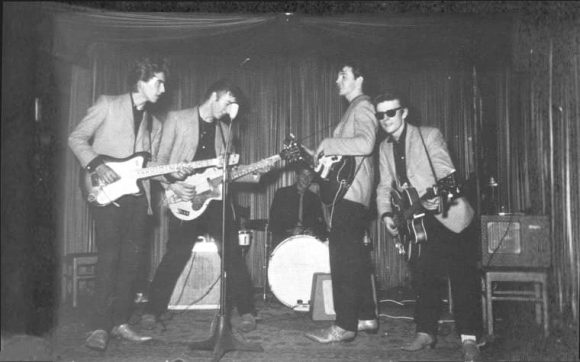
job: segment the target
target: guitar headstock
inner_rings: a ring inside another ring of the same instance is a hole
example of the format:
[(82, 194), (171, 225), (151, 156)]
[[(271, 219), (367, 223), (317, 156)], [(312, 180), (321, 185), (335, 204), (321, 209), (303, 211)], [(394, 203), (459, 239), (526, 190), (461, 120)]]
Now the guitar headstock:
[(305, 151), (302, 145), (298, 142), (293, 134), (289, 134), (287, 138), (285, 139), (282, 151), (280, 152), (280, 156), (286, 161), (291, 163), (296, 162), (305, 162), (311, 164), (310, 160), (311, 158), (309, 154)]

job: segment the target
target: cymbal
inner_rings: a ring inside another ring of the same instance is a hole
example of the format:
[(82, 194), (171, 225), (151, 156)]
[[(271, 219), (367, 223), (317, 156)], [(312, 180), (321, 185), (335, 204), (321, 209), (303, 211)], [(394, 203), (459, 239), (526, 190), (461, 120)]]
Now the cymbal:
[(245, 228), (247, 229), (254, 230), (265, 231), (268, 223), (268, 219), (249, 219), (245, 224)]

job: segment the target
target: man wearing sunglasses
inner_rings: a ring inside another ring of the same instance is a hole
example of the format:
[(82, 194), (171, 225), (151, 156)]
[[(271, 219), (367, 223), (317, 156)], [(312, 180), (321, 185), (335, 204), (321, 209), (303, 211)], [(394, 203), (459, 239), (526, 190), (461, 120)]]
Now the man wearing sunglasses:
[[(461, 337), (465, 361), (476, 361), (481, 359), (476, 340), (481, 334), (481, 311), (480, 294), (476, 263), (477, 257), (474, 211), (464, 196), (457, 198), (450, 203), (448, 210), (441, 211), (442, 200), (436, 197), (422, 201), (421, 210), (424, 214), (423, 223), (427, 238), (422, 244), (420, 254), (410, 265), (416, 290), (417, 300), (415, 312), (416, 334), (415, 339), (401, 348), (406, 351), (417, 351), (427, 347), (434, 348), (442, 303), (440, 292), (450, 277), (456, 330)], [(416, 127), (406, 122), (409, 111), (402, 96), (396, 92), (387, 92), (375, 97), (376, 117), (388, 136), (381, 144), (379, 153), (380, 169), (380, 182), (377, 188), (377, 204), (378, 212), (388, 231), (394, 237), (399, 235), (393, 216), (393, 206), (391, 202), (391, 191), (395, 189), (400, 192), (407, 187), (415, 188), (420, 198), (441, 179), (455, 172), (444, 138), (438, 129), (431, 127)]]
[(329, 250), (334, 307), (336, 314), (335, 324), (326, 329), (306, 334), (306, 337), (320, 343), (344, 342), (353, 340), (358, 331), (376, 333), (378, 329), (378, 321), (376, 313), (376, 301), (373, 294), (370, 252), (363, 242), (364, 233), (367, 226), (366, 215), (370, 205), (374, 176), (373, 162), (370, 156), (374, 147), (378, 126), (374, 114), (374, 108), (369, 97), (363, 94), (364, 73), (359, 66), (351, 62), (343, 65), (339, 72), (336, 82), (340, 95), (345, 97), (349, 102), (348, 108), (333, 131), (333, 137), (325, 138), (320, 144), (315, 154), (315, 161), (320, 155), (331, 156), (335, 155), (355, 156), (355, 173), (352, 183), (341, 200), (337, 200), (332, 206), (330, 221)]

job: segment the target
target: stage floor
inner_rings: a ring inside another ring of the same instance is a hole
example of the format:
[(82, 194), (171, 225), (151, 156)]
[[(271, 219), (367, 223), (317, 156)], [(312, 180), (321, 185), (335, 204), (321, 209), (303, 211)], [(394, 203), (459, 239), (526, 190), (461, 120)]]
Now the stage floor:
[[(304, 333), (313, 329), (329, 327), (332, 321), (313, 321), (308, 313), (297, 312), (283, 305), (271, 295), (264, 301), (261, 293), (256, 291), (256, 302), (258, 313), (257, 330), (244, 334), (237, 330), (240, 320), (236, 312), (232, 312), (232, 334), (239, 341), (258, 344), (263, 348), (263, 352), (230, 351), (223, 355), (221, 361), (428, 361), (462, 361), (462, 356), (459, 338), (455, 335), (452, 317), (447, 311), (443, 311), (439, 332), (439, 341), (435, 349), (412, 353), (401, 351), (400, 346), (414, 336), (414, 325), (412, 321), (413, 303), (400, 304), (393, 302), (405, 298), (399, 293), (379, 295), (381, 320), (379, 333), (375, 335), (360, 334), (353, 342), (342, 344), (321, 345), (304, 337)], [(107, 350), (103, 352), (92, 351), (83, 346), (88, 330), (90, 298), (85, 298), (75, 310), (67, 304), (61, 308), (59, 320), (53, 333), (47, 338), (52, 350), (52, 361), (159, 361), (177, 362), (212, 360), (213, 351), (190, 350), (190, 342), (204, 340), (209, 337), (211, 324), (217, 310), (178, 310), (169, 312), (167, 321), (149, 333), (155, 339), (143, 344), (138, 344), (112, 339)], [(564, 322), (554, 321), (551, 337), (543, 339), (541, 328), (534, 324), (533, 308), (520, 303), (498, 308), (495, 339), (482, 348), (483, 357), (489, 361), (525, 361), (578, 360), (577, 327), (566, 327)], [(3, 357), (16, 348), (15, 342), (5, 338)], [(137, 321), (140, 312), (138, 308), (133, 318), (135, 330), (144, 332)], [(22, 352), (32, 353), (32, 348)], [(24, 360), (25, 354), (19, 360)]]

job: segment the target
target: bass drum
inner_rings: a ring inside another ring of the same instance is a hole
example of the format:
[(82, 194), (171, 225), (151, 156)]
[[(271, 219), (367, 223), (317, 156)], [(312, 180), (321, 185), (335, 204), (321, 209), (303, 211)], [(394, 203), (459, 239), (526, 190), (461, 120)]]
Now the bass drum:
[(310, 302), (312, 283), (314, 273), (330, 273), (329, 252), (328, 244), (310, 235), (295, 235), (284, 240), (276, 247), (270, 256), (268, 267), (268, 281), (270, 289), (276, 298), (283, 304), (291, 308), (304, 304), (309, 304)]

